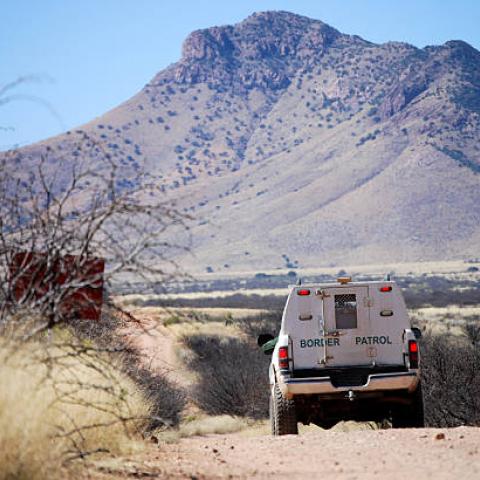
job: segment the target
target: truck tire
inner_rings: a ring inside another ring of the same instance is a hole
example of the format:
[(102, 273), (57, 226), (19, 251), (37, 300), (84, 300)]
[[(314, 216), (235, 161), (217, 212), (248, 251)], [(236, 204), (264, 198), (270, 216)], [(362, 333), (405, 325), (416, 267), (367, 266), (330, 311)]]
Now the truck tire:
[(269, 416), (270, 420), (271, 434), (275, 436), (276, 435), (275, 420), (274, 408), (273, 395), (273, 389), (271, 389), (271, 391), (269, 399)]
[(412, 404), (405, 406), (403, 405), (396, 408), (392, 413), (392, 424), (393, 428), (422, 428), (425, 426), (424, 415), (424, 405), (421, 385), (420, 383), (412, 396)]
[(294, 399), (286, 399), (282, 394), (279, 386), (275, 384), (272, 394), (272, 409), (271, 414), (273, 414), (272, 425), (272, 431), (273, 435), (277, 435), (298, 434), (298, 429), (296, 411)]

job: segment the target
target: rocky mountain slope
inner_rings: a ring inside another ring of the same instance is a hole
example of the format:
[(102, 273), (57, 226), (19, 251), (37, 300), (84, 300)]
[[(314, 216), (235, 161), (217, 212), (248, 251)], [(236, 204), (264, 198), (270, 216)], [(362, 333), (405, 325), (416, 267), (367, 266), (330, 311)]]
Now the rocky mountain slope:
[[(441, 260), (480, 256), (480, 52), (460, 40), (421, 49), (397, 41), (378, 45), (356, 36), (346, 35), (321, 22), (286, 12), (255, 13), (239, 24), (195, 31), (185, 40), (181, 60), (156, 75), (135, 97), (79, 129), (101, 142), (122, 167), (124, 177), (142, 169), (161, 175), (165, 193), (194, 218), (190, 231), (191, 252), (177, 259), (193, 272), (221, 272), (404, 261)], [(74, 150), (76, 131), (24, 149), (22, 153), (34, 163), (45, 146), (72, 152), (72, 161), (87, 153)], [(92, 163), (100, 161), (97, 152), (88, 152)]]

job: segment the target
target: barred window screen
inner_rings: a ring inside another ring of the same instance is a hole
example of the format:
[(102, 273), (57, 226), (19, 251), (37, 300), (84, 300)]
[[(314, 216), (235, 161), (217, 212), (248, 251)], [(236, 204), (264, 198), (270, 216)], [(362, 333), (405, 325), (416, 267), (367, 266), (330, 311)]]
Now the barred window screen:
[(343, 294), (341, 295), (335, 295), (335, 311), (336, 329), (357, 329), (357, 303), (355, 294)]

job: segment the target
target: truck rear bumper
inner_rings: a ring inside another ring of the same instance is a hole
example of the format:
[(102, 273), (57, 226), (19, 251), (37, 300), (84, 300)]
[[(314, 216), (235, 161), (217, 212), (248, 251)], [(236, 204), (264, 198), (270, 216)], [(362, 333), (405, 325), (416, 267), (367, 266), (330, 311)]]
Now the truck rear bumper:
[(278, 376), (278, 384), (284, 396), (291, 397), (295, 395), (322, 394), (327, 394), (352, 391), (361, 392), (368, 392), (390, 390), (403, 390), (414, 391), (419, 381), (419, 372), (415, 370), (404, 372), (395, 372), (372, 374), (368, 376), (368, 380), (366, 384), (359, 386), (345, 386), (335, 387), (332, 383), (330, 377), (292, 378), (285, 377), (281, 375)]

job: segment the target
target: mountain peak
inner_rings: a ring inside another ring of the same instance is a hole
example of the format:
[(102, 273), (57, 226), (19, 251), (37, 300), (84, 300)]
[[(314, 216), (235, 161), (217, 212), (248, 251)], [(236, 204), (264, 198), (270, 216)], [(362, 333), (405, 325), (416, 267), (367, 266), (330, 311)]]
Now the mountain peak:
[[(313, 40), (312, 36), (321, 42), (317, 45), (320, 50), (326, 39), (332, 40), (341, 33), (320, 21), (311, 19), (285, 11), (266, 11), (252, 14), (240, 23), (232, 26), (217, 26), (192, 32), (186, 39), (183, 46), (182, 60), (197, 59), (208, 59), (220, 57), (229, 57), (233, 55), (240, 57), (259, 53), (264, 55), (283, 56), (296, 53), (297, 47), (305, 47), (308, 42), (302, 40)], [(310, 47), (314, 50), (314, 45), (310, 43)], [(246, 58), (253, 60), (257, 58)]]
[[(336, 39), (342, 36), (340, 32), (320, 21), (283, 11), (267, 11), (253, 14), (238, 24), (231, 26), (217, 26), (192, 32), (186, 39), (183, 45), (181, 60), (173, 66), (173, 77), (176, 82), (191, 84), (205, 82), (218, 89), (223, 89), (226, 84), (235, 84), (238, 89), (265, 88), (272, 90), (282, 89), (289, 85), (292, 76), (302, 61), (309, 58), (319, 59)], [(154, 83), (163, 83), (172, 79), (155, 78)]]
[(300, 24), (304, 26), (310, 24), (316, 23), (326, 25), (319, 20), (314, 19), (304, 16), (287, 11), (279, 10), (272, 10), (266, 11), (255, 12), (239, 23), (243, 24), (263, 22), (266, 23), (287, 23), (291, 25), (296, 24)]
[(448, 51), (451, 59), (459, 61), (468, 69), (472, 67), (480, 61), (480, 52), (472, 46), (465, 41), (457, 40), (452, 40), (445, 43), (442, 48)]
[(462, 40), (450, 40), (444, 43), (445, 46), (450, 48), (453, 49), (467, 50), (469, 51), (471, 50), (478, 51), (468, 43)]

